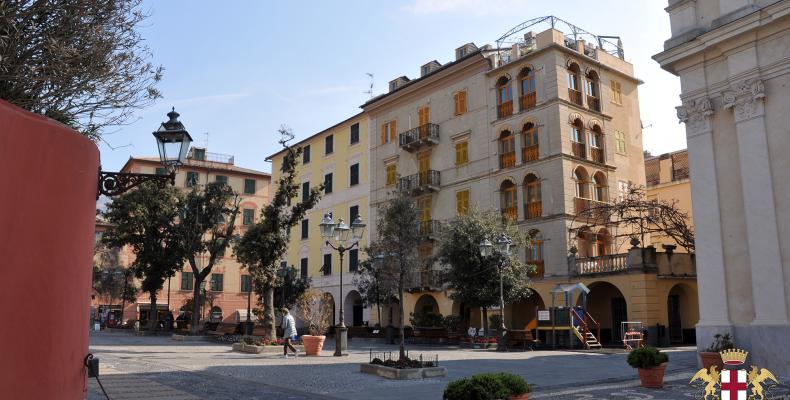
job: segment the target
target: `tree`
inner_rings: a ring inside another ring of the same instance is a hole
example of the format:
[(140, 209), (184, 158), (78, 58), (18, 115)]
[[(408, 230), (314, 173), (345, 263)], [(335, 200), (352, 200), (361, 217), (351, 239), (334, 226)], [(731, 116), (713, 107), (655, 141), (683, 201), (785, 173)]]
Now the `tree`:
[(93, 282), (93, 287), (96, 292), (108, 302), (107, 304), (111, 306), (114, 304), (116, 299), (122, 298), (124, 291), (125, 268), (115, 265), (113, 266), (94, 267)]
[(269, 331), (267, 335), (271, 338), (276, 337), (274, 307), (274, 294), (277, 283), (277, 263), (287, 251), (290, 229), (300, 223), (307, 211), (317, 204), (324, 188), (323, 184), (310, 189), (309, 193), (303, 193), (300, 201), (292, 204), (299, 193), (299, 185), (296, 181), (296, 171), (302, 151), (302, 147), (296, 147), (286, 144), (294, 137), (289, 128), (282, 126), (279, 131), (282, 136), (280, 142), (285, 152), (281, 168), (281, 175), (277, 183), (277, 188), (271, 202), (263, 208), (261, 219), (247, 230), (234, 249), (238, 261), (249, 271), (254, 283), (254, 287), (262, 301), (265, 311), (263, 324)]
[[(208, 184), (201, 190), (197, 185), (186, 195), (183, 204), (178, 227), (180, 236), (186, 251), (186, 258), (194, 276), (193, 293), (193, 298), (199, 298), (201, 284), (208, 276), (217, 262), (220, 255), (224, 254), (235, 232), (235, 221), (239, 212), (240, 197), (228, 185), (222, 182), (213, 182)], [(200, 309), (201, 303), (193, 302), (191, 329), (192, 335), (197, 333), (201, 313)], [(206, 265), (201, 267), (197, 264), (197, 259), (207, 252), (209, 256)]]
[(531, 293), (528, 275), (535, 268), (521, 263), (517, 256), (511, 255), (507, 261), (499, 251), (488, 257), (483, 257), (480, 252), (479, 245), (486, 238), (493, 242), (504, 232), (513, 242), (512, 246), (517, 248), (529, 244), (512, 221), (492, 211), (482, 211), (473, 207), (466, 215), (462, 215), (450, 221), (443, 227), (438, 252), (440, 262), (446, 266), (445, 280), (453, 290), (450, 297), (471, 307), (482, 307), (484, 315), (484, 329), (488, 333), (488, 320), (487, 309), (493, 305), (498, 305), (500, 290), (498, 270), (503, 262), (503, 296), (506, 304), (528, 297)]
[(115, 247), (130, 246), (136, 256), (131, 266), (136, 278), (141, 279), (141, 289), (149, 293), (151, 302), (149, 328), (154, 330), (157, 318), (156, 307), (157, 291), (161, 289), (166, 279), (175, 275), (176, 271), (180, 270), (185, 258), (185, 250), (177, 223), (181, 210), (182, 195), (179, 189), (171, 186), (161, 187), (153, 183), (147, 182), (142, 184), (136, 189), (114, 198), (108, 205), (104, 215), (111, 225), (104, 234), (102, 240), (107, 246)]
[(406, 360), (404, 327), (405, 323), (404, 294), (407, 281), (417, 269), (419, 262), (417, 250), (421, 237), (419, 231), (420, 214), (415, 202), (409, 195), (397, 190), (391, 200), (380, 208), (377, 223), (378, 239), (370, 245), (376, 252), (376, 257), (381, 260), (381, 267), (379, 271), (379, 276), (382, 281), (393, 282), (393, 286), (397, 288), (400, 309), (399, 324), (399, 360)]
[(50, 117), (72, 127), (95, 140), (99, 138), (103, 127), (120, 125), (129, 120), (134, 110), (148, 106), (161, 96), (155, 86), (161, 80), (163, 68), (154, 66), (148, 61), (152, 56), (137, 28), (148, 16), (140, 10), (141, 0), (55, 0), (45, 1), (13, 0), (0, 2), (0, 97), (24, 109)]
[(378, 254), (375, 248), (368, 246), (362, 250), (367, 254), (366, 259), (360, 263), (358, 271), (354, 275), (352, 279), (352, 283), (357, 289), (366, 308), (376, 304), (377, 310), (377, 318), (378, 322), (382, 327), (381, 316), (381, 304), (389, 304), (396, 290), (396, 286), (392, 280), (385, 279), (395, 275), (391, 273), (384, 273), (383, 269), (387, 267), (377, 258)]
[(296, 312), (298, 316), (307, 326), (309, 333), (316, 336), (324, 335), (330, 325), (332, 316), (332, 307), (325, 299), (321, 292), (315, 289), (308, 289), (298, 297), (296, 303)]
[[(278, 288), (274, 294), (274, 305), (275, 309), (279, 309), (285, 307), (290, 309), (294, 306), (301, 295), (311, 287), (311, 279), (308, 277), (299, 277), (297, 271), (294, 267), (288, 267), (283, 274), (282, 271), (278, 275), (274, 286)], [(255, 292), (263, 292), (265, 288), (261, 287)]]

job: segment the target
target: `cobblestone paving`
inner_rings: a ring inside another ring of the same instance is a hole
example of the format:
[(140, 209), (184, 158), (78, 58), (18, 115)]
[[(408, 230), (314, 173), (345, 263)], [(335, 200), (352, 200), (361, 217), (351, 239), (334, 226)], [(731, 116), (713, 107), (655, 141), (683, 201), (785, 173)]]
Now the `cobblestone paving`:
[[(96, 334), (91, 337), (91, 351), (101, 359), (102, 377), (105, 387), (123, 383), (127, 389), (124, 399), (138, 398), (148, 400), (171, 399), (375, 399), (379, 400), (400, 399), (441, 399), (444, 388), (450, 380), (482, 372), (510, 372), (519, 374), (535, 386), (530, 399), (695, 399), (694, 390), (687, 384), (696, 367), (695, 352), (691, 348), (668, 350), (670, 361), (665, 388), (660, 390), (640, 388), (635, 372), (626, 364), (624, 352), (614, 351), (607, 354), (585, 352), (547, 351), (501, 353), (483, 350), (462, 350), (444, 347), (410, 346), (412, 354), (439, 355), (440, 365), (448, 368), (448, 378), (411, 381), (394, 381), (359, 373), (359, 363), (368, 362), (370, 349), (397, 352), (397, 347), (350, 341), (349, 357), (332, 357), (332, 343), (328, 342), (321, 357), (305, 357), (283, 359), (281, 354), (245, 354), (232, 352), (229, 344), (204, 342), (179, 342), (162, 337), (139, 337), (122, 334)], [(89, 399), (103, 399), (92, 378)], [(159, 397), (155, 390), (172, 390)], [(129, 380), (114, 378), (120, 373)], [(129, 388), (140, 385), (137, 393)]]

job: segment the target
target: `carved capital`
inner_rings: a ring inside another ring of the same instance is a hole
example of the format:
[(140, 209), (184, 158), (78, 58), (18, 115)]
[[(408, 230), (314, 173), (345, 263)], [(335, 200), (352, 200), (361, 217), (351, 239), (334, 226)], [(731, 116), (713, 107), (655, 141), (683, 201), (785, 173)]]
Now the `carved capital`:
[(687, 135), (693, 136), (693, 134), (708, 130), (710, 129), (709, 118), (714, 113), (710, 99), (706, 98), (701, 98), (697, 99), (689, 100), (683, 102), (681, 106), (676, 107), (677, 116), (680, 123), (686, 123)]
[(764, 111), (762, 101), (765, 97), (765, 91), (762, 79), (748, 79), (736, 83), (732, 85), (730, 90), (726, 90), (722, 92), (724, 109), (734, 109), (734, 114), (736, 122), (740, 122), (746, 120), (762, 115)]

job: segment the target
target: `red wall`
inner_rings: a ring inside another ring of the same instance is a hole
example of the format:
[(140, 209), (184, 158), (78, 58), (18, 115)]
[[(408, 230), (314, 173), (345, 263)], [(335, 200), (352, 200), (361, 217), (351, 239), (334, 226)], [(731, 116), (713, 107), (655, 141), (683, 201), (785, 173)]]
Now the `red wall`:
[(0, 303), (0, 377), (1, 397), (11, 399), (84, 399), (86, 391), (86, 378), (83, 360), (88, 351), (88, 336), (91, 274), (99, 150), (93, 142), (60, 124), (20, 109), (0, 100), (0, 169), (2, 176), (0, 191)]

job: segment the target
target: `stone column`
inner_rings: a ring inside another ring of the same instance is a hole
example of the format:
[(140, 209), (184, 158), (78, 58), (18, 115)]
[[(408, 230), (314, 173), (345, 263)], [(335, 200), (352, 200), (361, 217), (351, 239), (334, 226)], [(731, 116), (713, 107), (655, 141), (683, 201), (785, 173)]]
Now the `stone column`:
[(679, 120), (686, 124), (686, 129), (690, 166), (690, 178), (694, 183), (692, 187), (692, 197), (696, 236), (696, 256), (699, 297), (700, 318), (696, 328), (698, 348), (705, 348), (711, 341), (715, 333), (731, 332), (731, 328), (726, 291), (726, 276), (724, 263), (720, 206), (717, 179), (717, 172), (713, 139), (710, 119), (714, 112), (709, 98), (700, 98), (684, 101), (682, 106), (676, 107)]
[(522, 136), (520, 130), (516, 131), (514, 128), (513, 132), (514, 138), (515, 158), (516, 166), (522, 165), (525, 161), (523, 158), (521, 149), (522, 145)]

